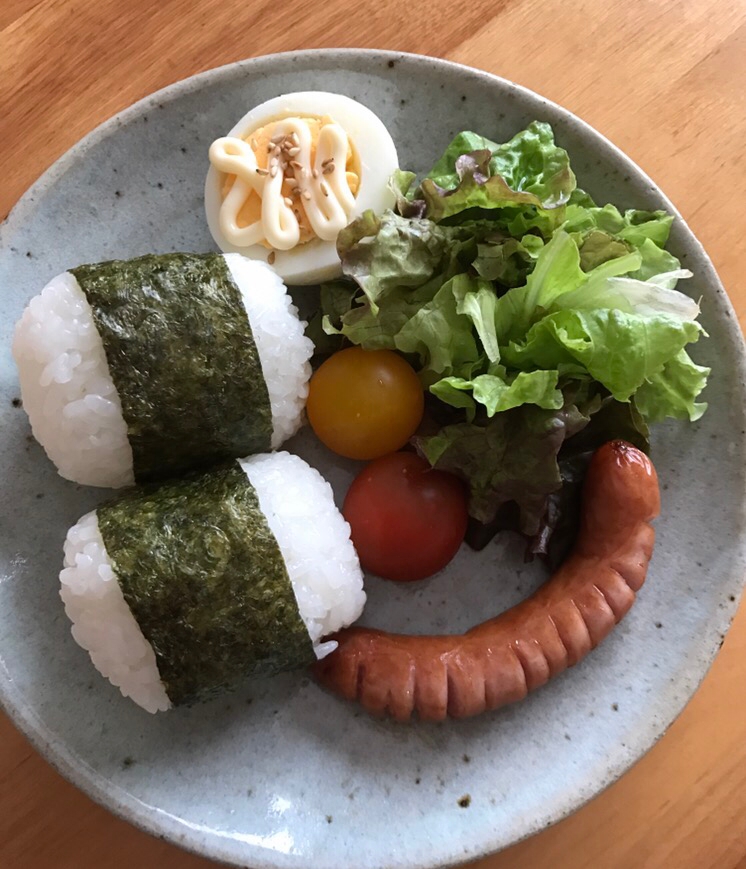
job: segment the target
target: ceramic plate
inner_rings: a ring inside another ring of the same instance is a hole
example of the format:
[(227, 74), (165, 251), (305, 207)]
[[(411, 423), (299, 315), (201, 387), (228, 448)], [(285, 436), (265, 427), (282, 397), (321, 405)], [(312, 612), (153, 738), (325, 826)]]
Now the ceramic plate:
[[(438, 60), (380, 52), (347, 50), (296, 53), (255, 59), (199, 75), (144, 100), (103, 125), (63, 157), (27, 194), (1, 228), (0, 261), (1, 404), (0, 694), (7, 712), (47, 759), (92, 797), (142, 828), (218, 860), (258, 868), (388, 869), (443, 866), (490, 853), (557, 821), (614, 781), (662, 735), (701, 681), (735, 612), (744, 573), (744, 354), (741, 336), (729, 302), (703, 249), (679, 217), (669, 247), (695, 275), (687, 290), (703, 299), (702, 321), (711, 338), (695, 347), (695, 359), (715, 369), (706, 397), (711, 407), (700, 424), (657, 427), (652, 450), (663, 488), (658, 540), (647, 583), (631, 613), (598, 650), (523, 703), (472, 720), (438, 725), (380, 723), (322, 691), (302, 673), (251, 684), (222, 700), (153, 717), (139, 709), (95, 673), (86, 653), (75, 645), (57, 593), (62, 544), (67, 527), (107, 495), (63, 481), (31, 438), (9, 349), (12, 327), (29, 298), (53, 275), (80, 263), (157, 252), (212, 249), (201, 203), (209, 144), (252, 106), (287, 90), (316, 89), (340, 92), (362, 101), (383, 119), (397, 144), (402, 167), (427, 169), (456, 131), (471, 127), (501, 142), (536, 117), (551, 122), (584, 188), (603, 203), (672, 210), (672, 205), (642, 172), (600, 135), (559, 107), (502, 79)], [(365, 623), (411, 632), (460, 631), (522, 599), (544, 579), (540, 566), (523, 566), (519, 540), (501, 539), (479, 554), (464, 551), (442, 575), (404, 588), (369, 579)], [(355, 470), (323, 451), (306, 431), (289, 445), (328, 475), (340, 499)]]

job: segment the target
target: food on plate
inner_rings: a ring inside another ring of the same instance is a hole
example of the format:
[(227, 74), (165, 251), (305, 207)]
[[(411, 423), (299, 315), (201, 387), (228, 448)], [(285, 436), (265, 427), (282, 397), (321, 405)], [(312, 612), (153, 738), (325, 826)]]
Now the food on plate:
[(206, 180), (205, 203), (207, 221), (215, 242), (224, 251), (236, 252), (270, 263), (287, 283), (307, 284), (337, 276), (341, 270), (335, 242), (340, 231), (353, 219), (368, 209), (379, 212), (393, 205), (394, 197), (386, 182), (399, 165), (395, 145), (383, 123), (371, 110), (354, 100), (338, 94), (311, 91), (285, 94), (258, 105), (241, 118), (226, 136), (216, 139), (209, 148), (210, 169)]
[(572, 553), (543, 587), (518, 605), (458, 636), (404, 636), (356, 626), (334, 636), (339, 644), (336, 650), (313, 666), (320, 683), (348, 700), (358, 700), (368, 712), (407, 721), (415, 712), (420, 719), (438, 720), (471, 716), (520, 699), (578, 661), (599, 644), (628, 611), (644, 581), (654, 542), (654, 531), (650, 523), (660, 510), (657, 476), (649, 458), (631, 445), (619, 441), (606, 444), (593, 455), (585, 480), (580, 531)]
[(465, 485), (454, 475), (432, 469), (427, 461), (412, 452), (400, 452), (384, 456), (366, 466), (357, 476), (347, 492), (342, 511), (351, 528), (351, 536), (363, 568), (383, 578), (398, 581), (412, 581), (426, 578), (441, 570), (453, 559), (463, 540), (468, 518)]
[(277, 448), (301, 426), (313, 349), (283, 284), (268, 266), (234, 254), (195, 255), (178, 253), (82, 266), (57, 276), (30, 302), (15, 329), (13, 351), (19, 371), (23, 403), (36, 437), (63, 477), (88, 486), (120, 487), (233, 457)]
[(151, 713), (208, 697), (250, 675), (265, 675), (304, 666), (335, 648), (322, 638), (357, 619), (366, 601), (358, 559), (349, 538), (349, 527), (335, 506), (331, 486), (299, 457), (282, 452), (229, 462), (204, 474), (130, 491), (81, 518), (67, 534), (60, 592), (75, 640), (88, 651), (95, 667), (126, 695)]
[(328, 448), (347, 458), (369, 460), (397, 450), (406, 444), (415, 432), (422, 418), (424, 405), (423, 389), (413, 369), (400, 355), (389, 350), (364, 350), (352, 347), (337, 352), (324, 362), (313, 375), (310, 382), (307, 409), (309, 422), (316, 435)]
[(366, 211), (338, 236), (344, 279), (322, 286), (321, 311), (313, 325), (364, 349), (385, 348), (407, 354), (427, 391), (428, 431), (413, 440), (418, 451), (433, 467), (458, 474), (469, 486), (470, 544), (480, 547), (500, 528), (517, 528), (527, 537), (529, 553), (561, 557), (572, 537), (577, 490), (594, 447), (618, 437), (648, 451), (648, 425), (668, 417), (697, 420), (707, 408), (698, 398), (710, 371), (691, 360), (686, 347), (702, 335), (697, 302), (675, 289), (678, 281), (692, 276), (665, 247), (673, 217), (661, 211), (619, 210), (612, 204), (599, 206), (577, 186), (567, 152), (557, 146), (548, 124), (535, 122), (502, 145), (472, 132), (460, 132), (418, 185), (412, 172), (396, 172), (392, 180), (398, 204), (385, 212)]
[[(84, 484), (118, 487), (170, 477), (168, 482), (137, 488), (83, 516), (67, 535), (60, 593), (76, 639), (105, 677), (150, 713), (206, 698), (249, 677), (311, 665), (320, 683), (376, 714), (403, 720), (466, 717), (520, 699), (593, 649), (628, 611), (645, 579), (659, 506), (658, 478), (648, 457), (650, 424), (668, 417), (697, 420), (707, 407), (698, 400), (710, 370), (695, 364), (686, 349), (702, 335), (698, 303), (675, 288), (689, 273), (665, 248), (672, 220), (666, 213), (599, 207), (577, 184), (567, 156), (547, 124), (535, 122), (502, 145), (471, 132), (459, 133), (424, 179), (398, 169), (396, 148), (379, 118), (352, 99), (321, 91), (280, 96), (254, 108), (211, 147), (205, 198), (208, 225), (223, 254), (171, 254), (82, 266), (56, 277), (28, 304), (13, 338), (23, 399), (35, 435), (63, 476)], [(529, 550), (562, 566), (526, 601), (459, 636), (403, 636), (352, 626), (365, 605), (361, 567), (388, 580), (407, 582), (428, 578), (448, 565), (464, 539), (477, 549), (506, 527), (522, 532)], [(328, 484), (296, 455), (273, 453), (302, 423), (306, 396), (308, 420), (319, 439), (339, 456), (371, 462), (355, 477), (339, 513)], [(320, 289), (320, 306), (307, 335), (282, 281), (305, 284), (339, 277)], [(335, 345), (311, 379), (311, 355), (323, 356)]]

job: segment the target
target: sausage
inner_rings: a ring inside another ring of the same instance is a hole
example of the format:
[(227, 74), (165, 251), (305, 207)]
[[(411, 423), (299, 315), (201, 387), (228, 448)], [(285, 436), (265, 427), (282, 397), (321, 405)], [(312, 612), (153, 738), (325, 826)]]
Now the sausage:
[(658, 515), (660, 506), (657, 475), (648, 457), (626, 442), (613, 440), (599, 448), (592, 458), (584, 484), (579, 535), (571, 554), (545, 584), (522, 603), (458, 636), (408, 636), (362, 627), (352, 627), (337, 633), (338, 649), (314, 665), (314, 676), (325, 687), (347, 699), (359, 701), (367, 711), (377, 716), (389, 715), (400, 722), (408, 721), (415, 712), (423, 720), (469, 717), (524, 698), (527, 694), (580, 660), (609, 634), (631, 607), (645, 578), (654, 543), (654, 531), (649, 522)]

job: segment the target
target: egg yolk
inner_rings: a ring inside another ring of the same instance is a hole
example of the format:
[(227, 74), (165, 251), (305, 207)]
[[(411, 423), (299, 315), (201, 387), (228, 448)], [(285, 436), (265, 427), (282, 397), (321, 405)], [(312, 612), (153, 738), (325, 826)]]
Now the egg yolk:
[[(278, 122), (273, 121), (251, 132), (243, 137), (255, 153), (258, 168), (267, 168), (272, 139)], [(237, 217), (237, 225), (241, 228), (251, 225), (261, 220), (262, 212), (261, 198), (257, 192), (252, 190), (239, 211)], [(360, 182), (360, 173), (359, 162), (348, 139), (347, 157), (345, 166), (347, 182), (353, 195), (357, 195)], [(319, 117), (303, 116), (299, 118), (306, 123), (311, 133), (311, 163), (314, 164), (320, 131), (323, 126), (335, 122), (328, 116)], [(299, 225), (300, 233), (299, 243), (303, 244), (315, 238), (316, 236), (303, 206), (303, 199), (298, 199), (293, 207)], [(223, 200), (227, 195), (234, 182), (236, 175), (226, 174), (223, 178), (221, 193)], [(293, 182), (286, 179), (283, 183), (282, 190), (283, 195), (290, 198)], [(266, 240), (261, 243), (266, 247), (271, 247)]]

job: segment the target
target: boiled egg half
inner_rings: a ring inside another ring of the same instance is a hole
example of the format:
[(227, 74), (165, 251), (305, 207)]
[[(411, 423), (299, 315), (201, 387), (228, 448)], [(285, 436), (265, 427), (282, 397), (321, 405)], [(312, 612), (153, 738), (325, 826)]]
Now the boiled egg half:
[(394, 205), (394, 197), (387, 184), (398, 163), (395, 145), (382, 121), (369, 109), (351, 98), (333, 93), (308, 91), (286, 94), (260, 104), (245, 115), (225, 136), (215, 140), (209, 150), (210, 168), (206, 179), (205, 203), (208, 226), (217, 245), (225, 252), (237, 252), (269, 263), (286, 283), (300, 285), (334, 278), (342, 272), (336, 249), (337, 234), (351, 221), (369, 208), (378, 213)]

